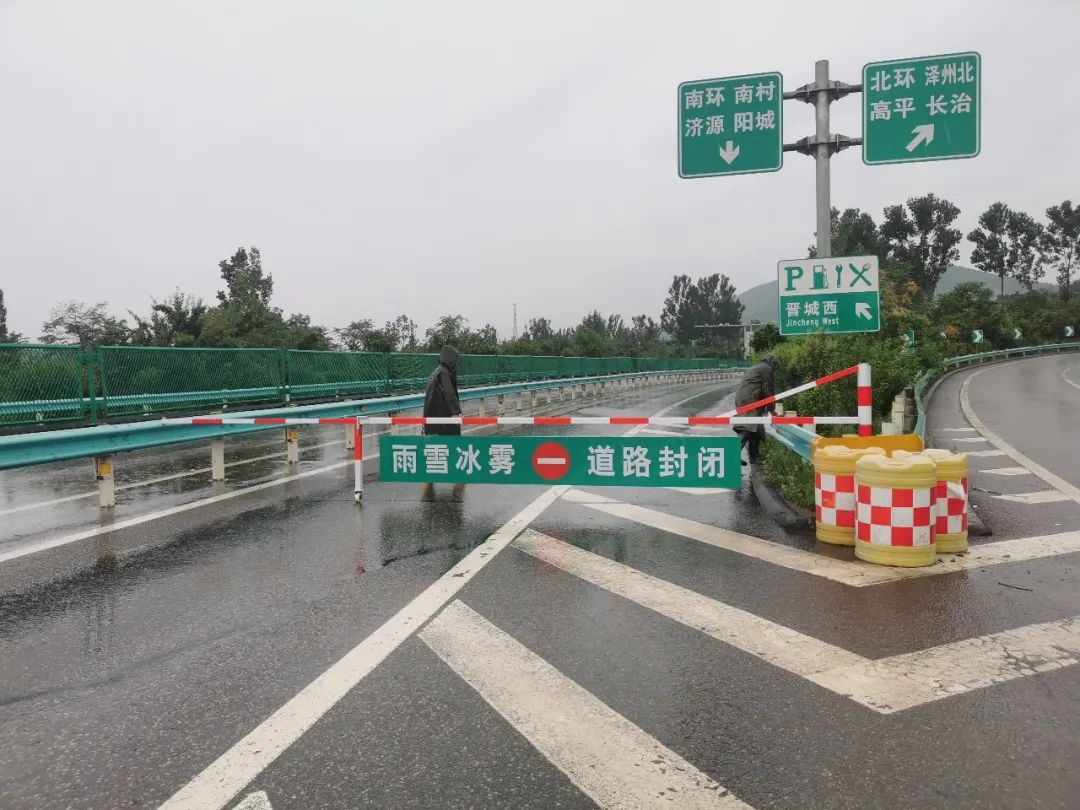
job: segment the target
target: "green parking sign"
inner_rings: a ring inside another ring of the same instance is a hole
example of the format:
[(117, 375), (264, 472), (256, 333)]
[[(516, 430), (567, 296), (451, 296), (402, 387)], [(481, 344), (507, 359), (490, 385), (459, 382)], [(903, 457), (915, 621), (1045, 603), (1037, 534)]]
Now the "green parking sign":
[(566, 484), (582, 486), (622, 486), (739, 488), (742, 482), (739, 438), (735, 437), (568, 437), (514, 436), (496, 437), (385, 436), (380, 439), (380, 479), (387, 482), (505, 484)]

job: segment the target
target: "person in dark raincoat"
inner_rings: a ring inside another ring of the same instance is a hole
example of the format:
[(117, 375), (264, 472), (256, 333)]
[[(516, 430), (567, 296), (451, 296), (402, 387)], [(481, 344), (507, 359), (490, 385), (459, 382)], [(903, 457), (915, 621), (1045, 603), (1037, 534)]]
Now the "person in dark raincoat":
[[(737, 391), (735, 403), (737, 408), (760, 400), (775, 395), (774, 373), (779, 364), (775, 355), (769, 354), (758, 363), (747, 370)], [(747, 449), (749, 463), (757, 463), (759, 459), (759, 446), (765, 434), (764, 425), (741, 425), (734, 428), (735, 432), (740, 435), (742, 447)], [(773, 411), (772, 405), (765, 405), (741, 415), (750, 416), (762, 416)]]
[[(426, 391), (423, 412), (423, 417), (443, 417), (460, 416), (462, 411), (459, 399), (457, 376), (459, 353), (457, 349), (450, 345), (445, 345), (441, 351), (438, 365), (429, 378)], [(424, 425), (424, 435), (461, 435), (461, 425)]]

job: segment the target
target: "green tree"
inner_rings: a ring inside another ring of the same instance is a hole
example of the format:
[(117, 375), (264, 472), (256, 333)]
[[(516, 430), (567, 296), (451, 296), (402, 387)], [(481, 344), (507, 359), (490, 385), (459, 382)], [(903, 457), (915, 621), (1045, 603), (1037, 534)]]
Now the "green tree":
[(741, 323), (744, 307), (738, 299), (734, 285), (726, 275), (712, 274), (693, 283), (688, 275), (676, 275), (669, 289), (661, 316), (661, 328), (673, 336), (677, 343), (684, 347), (689, 347), (702, 338), (712, 340), (702, 332), (700, 327)]
[(1038, 254), (1038, 246), (1043, 234), (1043, 227), (1025, 212), (1011, 211), (1007, 225), (1007, 255), (1006, 260), (1010, 275), (1018, 281), (1027, 291), (1031, 291), (1044, 273), (1043, 267)]
[[(878, 228), (871, 215), (856, 208), (848, 208), (842, 212), (834, 206), (831, 210), (831, 243), (833, 256), (873, 255), (881, 257), (887, 253), (887, 248), (884, 244)], [(817, 255), (817, 246), (809, 246), (807, 255), (814, 259)]]
[(208, 309), (201, 298), (186, 295), (178, 289), (161, 301), (152, 298), (151, 312), (148, 318), (143, 318), (133, 312), (130, 313), (135, 323), (132, 333), (131, 342), (138, 345), (187, 347), (197, 345)]
[(1040, 241), (1040, 249), (1042, 260), (1045, 264), (1056, 271), (1056, 278), (1062, 300), (1068, 301), (1071, 294), (1073, 272), (1080, 263), (1080, 207), (1074, 207), (1071, 200), (1066, 200), (1058, 205), (1047, 208), (1046, 213), (1048, 222)]
[(124, 345), (128, 343), (130, 335), (130, 329), (125, 321), (111, 316), (107, 311), (107, 302), (102, 302), (92, 305), (81, 304), (73, 300), (52, 308), (49, 318), (43, 324), (41, 342), (46, 343), (64, 343), (77, 342), (84, 347), (95, 345)]
[(933, 304), (933, 320), (939, 329), (943, 329), (950, 338), (959, 344), (967, 344), (973, 331), (977, 329), (982, 330), (987, 343), (992, 346), (1002, 342), (1004, 323), (1003, 325), (999, 308), (995, 306), (993, 292), (990, 288), (979, 282), (965, 282), (939, 297)]
[(1000, 281), (1000, 297), (1004, 297), (1004, 280), (1010, 269), (1008, 258), (1008, 234), (1009, 224), (1013, 213), (1004, 202), (995, 202), (982, 213), (978, 220), (979, 227), (970, 232), (966, 238), (974, 245), (971, 254), (971, 262), (981, 271), (999, 276)]
[(362, 319), (353, 322), (342, 328), (336, 329), (335, 333), (340, 344), (346, 351), (363, 351), (365, 347), (365, 336), (373, 330), (373, 323), (371, 319)]
[(758, 326), (753, 330), (750, 341), (751, 351), (756, 354), (763, 353), (768, 351), (773, 348), (784, 340), (776, 324), (766, 323)]
[(962, 237), (961, 232), (951, 226), (960, 213), (959, 208), (949, 201), (930, 194), (919, 197), (911, 197), (906, 202), (906, 206), (895, 205), (884, 208), (884, 219), (879, 230), (891, 258), (905, 263), (910, 267), (912, 276), (922, 295), (932, 299), (938, 283), (950, 264), (959, 258), (958, 244)]
[(439, 352), (444, 345), (450, 344), (460, 349), (461, 338), (468, 329), (468, 322), (466, 318), (459, 314), (441, 316), (433, 326), (426, 330), (426, 338), (425, 349), (430, 352)]

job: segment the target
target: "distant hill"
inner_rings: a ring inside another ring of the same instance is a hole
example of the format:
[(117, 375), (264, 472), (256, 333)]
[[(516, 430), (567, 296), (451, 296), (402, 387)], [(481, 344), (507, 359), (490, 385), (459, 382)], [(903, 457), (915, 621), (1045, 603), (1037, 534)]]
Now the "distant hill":
[[(777, 282), (773, 280), (746, 290), (739, 298), (745, 308), (743, 315), (743, 323), (749, 323), (755, 320), (763, 322), (776, 321), (778, 300)], [(942, 277), (937, 288), (937, 294), (949, 292), (959, 284), (966, 282), (979, 282), (991, 288), (996, 294), (1000, 289), (1000, 281), (998, 277), (989, 275), (973, 268), (951, 265)], [(1013, 279), (1005, 278), (1005, 294), (1015, 293), (1021, 289), (1019, 283)], [(1037, 286), (1043, 289), (1053, 289), (1053, 285), (1042, 283)]]

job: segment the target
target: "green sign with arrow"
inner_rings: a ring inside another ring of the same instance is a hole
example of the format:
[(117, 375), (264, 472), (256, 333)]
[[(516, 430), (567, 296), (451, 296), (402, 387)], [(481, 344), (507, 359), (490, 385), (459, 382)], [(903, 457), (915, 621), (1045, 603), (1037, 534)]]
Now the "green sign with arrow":
[(778, 263), (779, 327), (782, 335), (797, 335), (823, 332), (838, 333), (877, 332), (880, 328), (879, 272), (878, 259), (874, 256), (818, 258), (782, 261)]
[(976, 51), (871, 63), (863, 67), (863, 161), (868, 164), (879, 164), (975, 157), (980, 151), (981, 85), (981, 57)]
[(678, 165), (680, 177), (690, 178), (777, 171), (783, 166), (783, 128), (782, 124), (783, 82), (780, 72), (770, 72), (687, 82), (678, 87)]
[(1014, 328), (1014, 340), (1021, 340), (1023, 336), (1021, 328)]
[(983, 342), (984, 336), (983, 331), (977, 329), (972, 331), (972, 342), (976, 344)]
[(1073, 337), (1075, 333), (1073, 326), (1065, 326), (1065, 337)]

